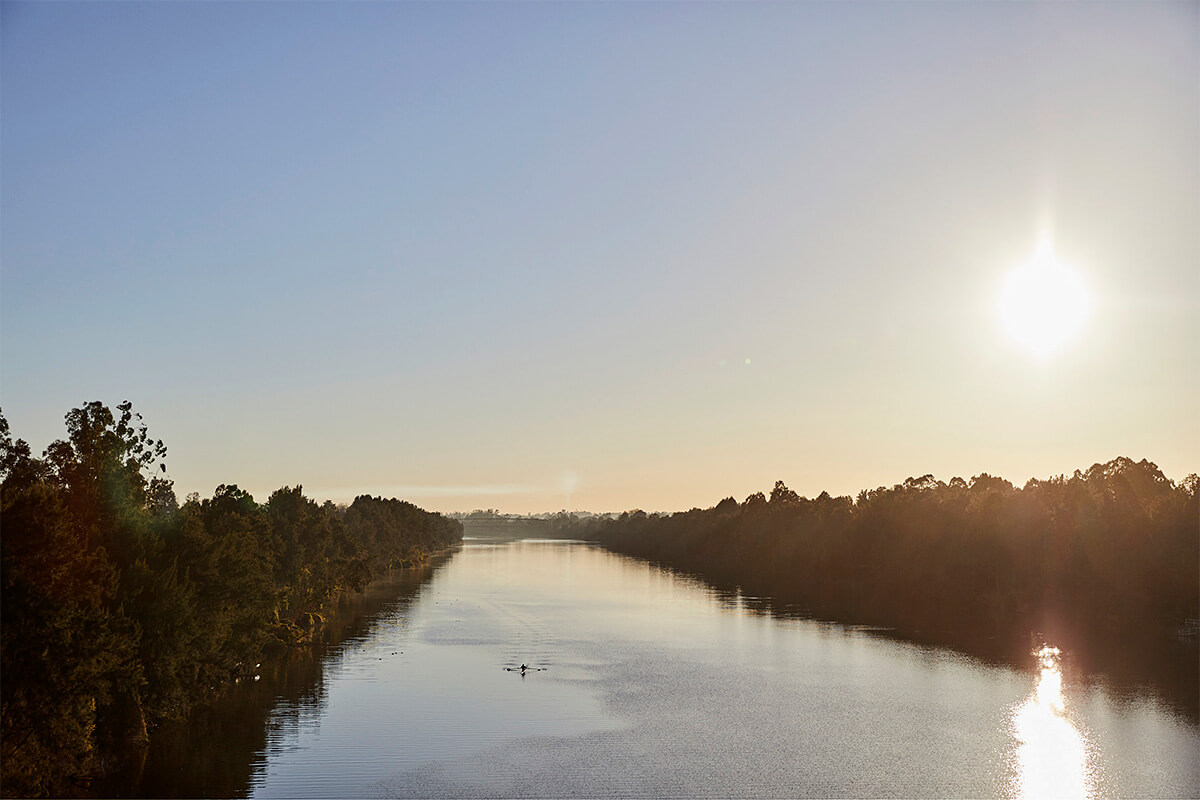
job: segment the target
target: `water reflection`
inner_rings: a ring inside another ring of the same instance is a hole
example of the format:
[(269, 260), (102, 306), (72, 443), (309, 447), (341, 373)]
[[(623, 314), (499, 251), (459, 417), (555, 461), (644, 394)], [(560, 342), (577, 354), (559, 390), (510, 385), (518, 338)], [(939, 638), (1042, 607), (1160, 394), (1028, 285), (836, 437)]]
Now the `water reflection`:
[[(1136, 696), (1114, 701), (1110, 693), (1083, 684), (1093, 673), (1074, 645), (1064, 675), (1053, 647), (1039, 652), (1035, 680), (1020, 671), (936, 648), (897, 641), (874, 629), (818, 622), (731, 587), (728, 591), (584, 544), (472, 541), (434, 572), (408, 574), (409, 583), (363, 610), (335, 644), (241, 685), (224, 704), (153, 741), (144, 777), (96, 792), (101, 796), (344, 797), (862, 797), (1125, 796), (1200, 797), (1200, 728)], [(521, 681), (504, 667), (549, 668)], [(1020, 663), (1028, 666), (1027, 638)]]
[(110, 773), (91, 786), (95, 797), (246, 797), (262, 774), (279, 742), (296, 742), (303, 731), (315, 728), (328, 709), (329, 682), (341, 671), (348, 654), (373, 642), (391, 621), (407, 619), (413, 606), (447, 561), (439, 559), (429, 566), (399, 570), (372, 583), (364, 592), (344, 599), (325, 627), (323, 641), (261, 663), (261, 680), (238, 683), (211, 705), (195, 708), (186, 721), (165, 723), (154, 731), (148, 749), (134, 751), (131, 757), (110, 767)]
[(1045, 645), (1035, 652), (1040, 670), (1037, 685), (1031, 694), (1012, 714), (1012, 730), (1017, 743), (1015, 783), (1012, 794), (1020, 798), (1086, 798), (1094, 796), (1096, 788), (1093, 781), (1088, 748), (1083, 736), (1066, 716), (1066, 706), (1062, 686), (1061, 651), (1057, 648)]

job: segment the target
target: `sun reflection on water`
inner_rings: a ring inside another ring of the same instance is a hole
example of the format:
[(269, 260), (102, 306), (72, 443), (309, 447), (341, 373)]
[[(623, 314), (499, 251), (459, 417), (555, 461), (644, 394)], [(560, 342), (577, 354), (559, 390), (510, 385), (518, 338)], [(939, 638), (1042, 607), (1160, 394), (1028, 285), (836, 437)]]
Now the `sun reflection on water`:
[(1082, 735), (1067, 717), (1063, 691), (1059, 649), (1045, 645), (1034, 653), (1038, 660), (1040, 672), (1035, 691), (1012, 712), (1012, 729), (1017, 745), (1014, 783), (1012, 795), (1019, 798), (1089, 798), (1095, 796), (1096, 791), (1089, 762), (1089, 750)]

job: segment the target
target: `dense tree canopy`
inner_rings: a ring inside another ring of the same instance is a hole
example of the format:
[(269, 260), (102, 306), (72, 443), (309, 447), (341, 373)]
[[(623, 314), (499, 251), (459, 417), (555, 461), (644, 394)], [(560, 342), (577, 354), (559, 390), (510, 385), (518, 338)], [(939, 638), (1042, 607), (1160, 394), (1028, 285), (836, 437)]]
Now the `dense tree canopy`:
[(650, 559), (761, 595), (774, 596), (834, 618), (928, 630), (965, 626), (1034, 630), (1095, 628), (1104, 636), (1131, 629), (1174, 632), (1189, 618), (1200, 617), (1200, 482), (1194, 474), (1175, 485), (1151, 462), (1119, 458), (1072, 475), (1031, 481), (1019, 489), (1003, 479), (984, 474), (969, 481), (956, 477), (946, 483), (926, 474), (894, 486), (862, 491), (856, 497), (801, 497), (778, 481), (768, 497), (756, 492), (740, 504), (730, 497), (711, 508), (661, 516), (630, 511), (616, 519), (556, 520), (561, 531), (597, 540), (617, 551)]
[(220, 486), (209, 500), (192, 496), (179, 506), (165, 466), (166, 446), (153, 438), (128, 401), (112, 410), (96, 401), (67, 413), (67, 439), (51, 443), (42, 458), (34, 458), (26, 441), (13, 440), (7, 421), (0, 414), (0, 542), (3, 575), (0, 640), (0, 789), (5, 796), (72, 793), (102, 762), (166, 718), (179, 718), (237, 678), (248, 675), (268, 651), (307, 642), (323, 623), (323, 613), (345, 593), (362, 588), (372, 575), (395, 566), (416, 564), (461, 538), (461, 524), (400, 501), (360, 496), (348, 509), (316, 504), (297, 487), (277, 490), (264, 505), (236, 486)]

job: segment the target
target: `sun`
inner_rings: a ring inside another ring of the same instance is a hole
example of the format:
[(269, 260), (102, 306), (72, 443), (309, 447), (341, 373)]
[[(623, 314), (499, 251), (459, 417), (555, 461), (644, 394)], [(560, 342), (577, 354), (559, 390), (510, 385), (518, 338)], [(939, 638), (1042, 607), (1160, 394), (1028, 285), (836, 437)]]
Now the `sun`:
[(1002, 326), (1010, 338), (1040, 359), (1046, 359), (1079, 334), (1087, 319), (1089, 310), (1089, 293), (1080, 275), (1055, 255), (1052, 244), (1045, 239), (1038, 247), (1032, 258), (1016, 267), (1006, 278), (999, 297), (998, 310)]

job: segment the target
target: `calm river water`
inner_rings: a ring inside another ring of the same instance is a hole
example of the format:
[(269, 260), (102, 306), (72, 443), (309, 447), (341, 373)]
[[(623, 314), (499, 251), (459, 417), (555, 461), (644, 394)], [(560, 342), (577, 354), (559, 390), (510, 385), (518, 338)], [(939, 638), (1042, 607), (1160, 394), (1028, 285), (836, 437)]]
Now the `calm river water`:
[(238, 687), (225, 702), (175, 731), (164, 731), (118, 793), (154, 796), (367, 797), (1200, 797), (1200, 731), (1195, 720), (1147, 692), (1117, 692), (1095, 677), (1072, 675), (1069, 656), (1046, 651), (1023, 668), (993, 665), (946, 650), (895, 641), (871, 631), (757, 613), (741, 598), (580, 542), (471, 540), (437, 567), (402, 577), (358, 602), (338, 644), (263, 672), (260, 681)]

